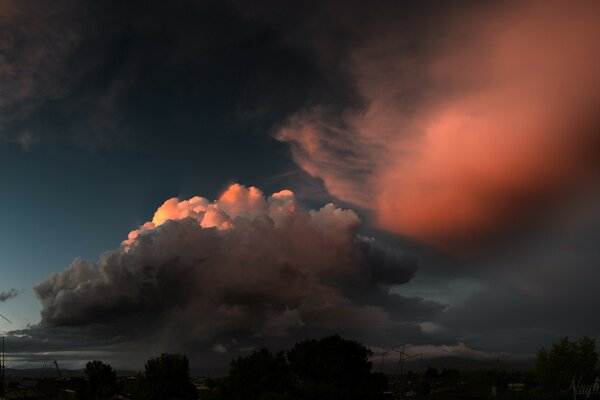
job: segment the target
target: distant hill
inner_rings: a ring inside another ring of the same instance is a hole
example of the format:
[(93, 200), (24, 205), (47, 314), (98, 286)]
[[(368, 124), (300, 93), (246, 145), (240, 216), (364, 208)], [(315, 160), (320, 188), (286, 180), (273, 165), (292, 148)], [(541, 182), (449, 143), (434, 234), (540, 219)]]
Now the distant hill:
[[(39, 378), (54, 378), (58, 376), (55, 368), (38, 368), (24, 369), (6, 368), (5, 372), (7, 377)], [(61, 369), (61, 374), (65, 377), (79, 377), (85, 375), (83, 370), (75, 370)]]
[[(441, 357), (439, 358), (429, 359), (423, 360), (422, 364), (417, 360), (411, 360), (406, 362), (404, 366), (404, 372), (412, 371), (417, 372), (423, 372), (426, 368), (431, 367), (441, 370), (445, 368), (457, 369), (464, 372), (473, 371), (481, 369), (491, 369), (498, 368), (508, 370), (513, 370), (524, 371), (532, 369), (534, 364), (534, 359), (499, 359), (479, 360), (456, 357)], [(22, 369), (6, 368), (6, 377), (39, 378), (57, 378), (57, 373), (54, 368), (44, 368)], [(227, 375), (227, 369), (208, 371), (206, 369), (190, 371), (192, 376), (208, 376), (217, 377)], [(398, 359), (385, 359), (384, 373), (396, 373), (398, 370)], [(83, 369), (61, 369), (62, 377), (83, 377), (85, 374)], [(127, 370), (117, 370), (117, 376), (129, 376), (137, 374), (137, 371)], [(373, 372), (381, 372), (381, 361), (378, 357), (373, 360)]]
[[(58, 375), (55, 368), (43, 368), (21, 369), (7, 368), (5, 371), (6, 377), (18, 378), (56, 378)], [(71, 369), (61, 369), (61, 373), (63, 377), (84, 377), (85, 373), (83, 369), (69, 370)], [(117, 376), (129, 376), (134, 375), (138, 372), (126, 370), (117, 370)]]
[[(466, 372), (482, 369), (496, 369), (526, 371), (532, 369), (534, 365), (534, 359), (499, 359), (479, 360), (456, 357), (439, 357), (441, 358), (427, 359), (423, 360), (422, 363), (418, 360), (410, 360), (405, 362), (404, 367), (404, 372), (412, 371), (417, 372), (421, 372), (430, 367), (440, 370), (445, 368), (456, 369)], [(398, 363), (397, 359), (385, 360), (384, 372), (389, 373), (395, 373), (398, 369)], [(377, 358), (373, 360), (373, 372), (381, 372), (381, 361)]]

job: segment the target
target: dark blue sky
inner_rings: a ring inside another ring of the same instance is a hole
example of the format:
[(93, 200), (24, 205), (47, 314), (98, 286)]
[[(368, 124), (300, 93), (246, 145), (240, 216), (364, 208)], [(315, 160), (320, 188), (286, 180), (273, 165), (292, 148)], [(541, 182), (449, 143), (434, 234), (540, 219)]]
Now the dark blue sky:
[[(272, 191), (303, 174), (290, 160), (288, 147), (270, 137), (274, 124), (303, 102), (310, 73), (298, 65), (305, 61), (284, 46), (267, 29), (246, 24), (226, 6), (220, 4), (156, 6), (115, 3), (98, 6), (59, 1), (51, 17), (34, 15), (30, 26), (23, 28), (6, 23), (3, 31), (24, 42), (17, 47), (4, 49), (9, 62), (20, 68), (15, 85), (28, 90), (30, 84), (40, 86), (8, 99), (3, 111), (2, 142), (0, 158), (3, 189), (2, 210), (2, 243), (3, 287), (15, 287), (24, 292), (18, 304), (6, 304), (5, 312), (19, 325), (37, 322), (39, 310), (30, 287), (69, 264), (76, 257), (95, 259), (105, 250), (117, 248), (128, 232), (147, 219), (165, 199), (178, 196), (187, 197), (200, 193), (212, 199), (234, 181), (256, 185)], [(74, 43), (54, 43), (44, 34), (47, 29), (57, 30), (57, 36), (74, 35)], [(26, 65), (32, 60), (21, 52), (40, 51), (52, 59), (39, 61), (42, 65)], [(18, 6), (25, 15), (43, 13), (34, 2)], [(40, 36), (26, 34), (25, 29), (40, 30)]]

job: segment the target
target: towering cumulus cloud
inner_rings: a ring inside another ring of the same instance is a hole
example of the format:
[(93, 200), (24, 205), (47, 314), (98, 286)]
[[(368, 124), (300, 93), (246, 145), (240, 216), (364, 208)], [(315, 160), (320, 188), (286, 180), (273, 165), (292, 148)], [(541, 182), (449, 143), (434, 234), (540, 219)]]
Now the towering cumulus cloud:
[(259, 189), (234, 184), (215, 202), (197, 196), (187, 200), (169, 199), (157, 210), (152, 220), (131, 233), (120, 249), (104, 253), (96, 263), (77, 258), (67, 269), (35, 287), (35, 291), (43, 306), (41, 326), (70, 328), (93, 327), (106, 334), (107, 330), (120, 340), (157, 339), (209, 349), (218, 349), (219, 354), (258, 341), (294, 339), (308, 335), (337, 332), (357, 336), (389, 335), (399, 332), (419, 333), (418, 323), (440, 310), (440, 305), (390, 293), (389, 286), (410, 281), (416, 270), (415, 261), (373, 239), (356, 235), (361, 221), (353, 211), (340, 209), (330, 203), (318, 210), (305, 210), (299, 205), (291, 191), (283, 190), (266, 198)]
[(311, 19), (320, 36), (329, 37), (343, 31), (353, 39), (334, 63), (319, 46), (327, 40), (314, 40), (314, 47), (290, 33), (290, 41), (314, 48), (324, 66), (349, 79), (363, 103), (350, 102), (340, 113), (340, 104), (322, 101), (295, 114), (275, 136), (291, 145), (295, 161), (309, 174), (321, 178), (331, 195), (374, 211), (379, 225), (389, 230), (411, 236), (446, 249), (460, 250), (537, 219), (598, 177), (599, 120), (597, 111), (600, 99), (600, 59), (596, 56), (600, 39), (600, 3), (584, 0), (575, 2), (541, 1), (488, 3), (467, 1), (463, 6), (444, 10), (410, 7), (396, 10), (387, 3), (382, 7), (349, 6), (335, 18), (332, 29), (319, 24), (335, 11), (322, 6), (320, 17)]

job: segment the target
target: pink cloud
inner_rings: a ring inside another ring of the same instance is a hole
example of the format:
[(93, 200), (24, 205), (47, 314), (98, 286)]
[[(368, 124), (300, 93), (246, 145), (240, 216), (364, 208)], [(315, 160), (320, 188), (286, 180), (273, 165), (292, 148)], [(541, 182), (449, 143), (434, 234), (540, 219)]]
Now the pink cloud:
[(241, 217), (252, 218), (258, 215), (267, 213), (269, 208), (275, 214), (282, 211), (287, 213), (295, 209), (289, 205), (295, 203), (294, 193), (289, 190), (283, 190), (274, 194), (267, 199), (261, 190), (252, 186), (248, 188), (235, 182), (216, 200), (212, 202), (205, 198), (198, 196), (193, 197), (187, 200), (181, 200), (174, 198), (166, 200), (156, 211), (151, 221), (144, 223), (137, 229), (130, 232), (127, 239), (123, 243), (125, 247), (129, 247), (142, 232), (152, 230), (171, 220), (181, 220), (187, 218), (191, 218), (197, 221), (201, 227), (206, 228), (216, 227), (221, 230), (231, 229), (234, 218)]
[[(332, 195), (374, 211), (379, 227), (424, 241), (444, 249), (457, 252), (539, 218), (568, 197), (569, 193), (590, 182), (598, 171), (598, 128), (600, 124), (597, 111), (600, 89), (598, 46), (600, 42), (600, 3), (583, 1), (572, 3), (537, 1), (467, 11), (453, 16), (452, 21), (442, 26), (440, 34), (422, 45), (429, 51), (426, 56), (417, 56), (398, 50), (403, 39), (393, 28), (384, 27), (358, 44), (350, 55), (348, 64), (358, 90), (367, 103), (364, 109), (347, 111), (341, 121), (321, 106), (299, 113), (276, 135), (278, 139), (291, 143), (295, 161), (311, 175), (321, 178)], [(414, 99), (407, 99), (408, 93), (419, 93)]]

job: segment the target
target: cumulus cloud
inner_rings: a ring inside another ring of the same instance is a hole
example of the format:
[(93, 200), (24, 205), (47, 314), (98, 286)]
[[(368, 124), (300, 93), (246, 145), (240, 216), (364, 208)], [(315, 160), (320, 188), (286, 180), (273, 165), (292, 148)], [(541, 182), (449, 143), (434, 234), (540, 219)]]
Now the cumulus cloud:
[[(397, 9), (386, 3), (364, 7), (351, 3), (336, 16), (332, 26), (319, 24), (336, 10), (325, 5), (289, 37), (290, 42), (312, 48), (324, 66), (347, 77), (364, 103), (358, 106), (352, 101), (345, 108), (321, 101), (295, 114), (275, 135), (280, 140), (290, 144), (295, 162), (311, 175), (322, 179), (332, 196), (374, 211), (378, 225), (390, 231), (416, 238), (447, 250), (462, 251), (541, 218), (595, 178), (599, 169), (597, 108), (600, 90), (598, 50), (600, 6), (595, 2), (530, 1), (497, 4), (468, 3), (438, 11), (426, 8)], [(300, 35), (309, 24), (323, 36), (338, 37), (343, 31), (352, 39), (334, 63), (324, 55), (322, 44), (328, 41)]]
[(0, 303), (3, 302), (5, 302), (14, 298), (18, 296), (20, 292), (15, 289), (13, 287), (11, 290), (5, 291), (0, 292)]
[(120, 249), (104, 253), (96, 263), (78, 258), (66, 269), (36, 286), (34, 290), (43, 306), (41, 327), (74, 329), (95, 327), (105, 335), (125, 342), (145, 339), (163, 341), (172, 340), (185, 346), (221, 353), (272, 340), (292, 340), (302, 337), (339, 332), (357, 337), (381, 340), (401, 332), (415, 336), (422, 332), (418, 324), (444, 308), (440, 304), (390, 292), (389, 287), (411, 280), (416, 271), (416, 261), (398, 250), (356, 234), (361, 221), (355, 212), (328, 204), (317, 210), (305, 210), (290, 190), (284, 190), (267, 197), (257, 188), (233, 184), (214, 202), (198, 196), (187, 200), (169, 199), (158, 208), (152, 219), (130, 233)]

